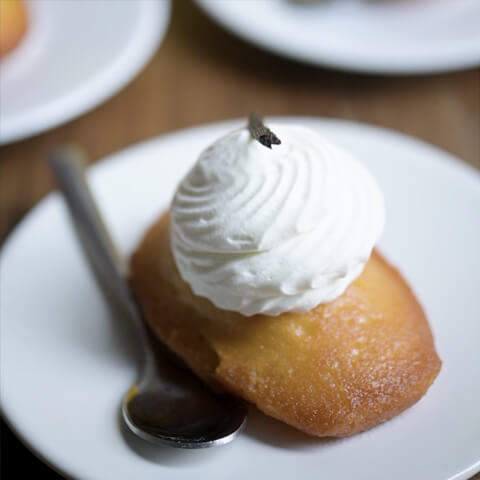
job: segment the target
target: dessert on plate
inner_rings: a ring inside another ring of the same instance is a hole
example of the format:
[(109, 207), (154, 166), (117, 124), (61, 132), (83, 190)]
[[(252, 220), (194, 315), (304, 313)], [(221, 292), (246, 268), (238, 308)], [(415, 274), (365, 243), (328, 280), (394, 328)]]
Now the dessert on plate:
[(421, 399), (438, 374), (441, 365), (424, 312), (405, 280), (374, 248), (384, 226), (384, 206), (382, 194), (371, 174), (355, 157), (321, 137), (318, 133), (302, 126), (279, 124), (268, 129), (253, 116), (248, 127), (228, 133), (205, 150), (179, 185), (169, 209), (150, 229), (131, 259), (131, 285), (148, 322), (160, 339), (183, 359), (194, 372), (214, 388), (229, 391), (256, 405), (260, 410), (307, 433), (318, 436), (349, 436), (388, 420)]
[(23, 4), (22, 0), (0, 0), (0, 57), (4, 55), (16, 47), (24, 35), (27, 28), (27, 18), (24, 4)]

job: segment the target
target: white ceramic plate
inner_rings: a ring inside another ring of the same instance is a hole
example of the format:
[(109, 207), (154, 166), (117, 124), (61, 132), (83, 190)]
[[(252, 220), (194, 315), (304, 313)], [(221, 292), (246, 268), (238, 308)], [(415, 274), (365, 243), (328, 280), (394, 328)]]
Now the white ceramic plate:
[(196, 0), (197, 4), (211, 17), (230, 31), (260, 47), (299, 61), (351, 71), (391, 74), (403, 74), (448, 71), (470, 67), (480, 64), (480, 2), (475, 0), (326, 0), (300, 5), (288, 0), (252, 0), (246, 1)]
[[(11, 235), (2, 252), (0, 264), (0, 328), (1, 402), (4, 414), (16, 432), (36, 452), (61, 471), (80, 479), (228, 479), (303, 478), (391, 480), (457, 480), (467, 478), (480, 469), (480, 350), (480, 304), (478, 298), (480, 279), (480, 230), (477, 218), (480, 204), (480, 175), (445, 153), (413, 139), (378, 128), (337, 121), (302, 118), (294, 121), (308, 125), (355, 152), (370, 168), (386, 195), (387, 226), (379, 248), (404, 272), (427, 311), (443, 363), (441, 373), (425, 397), (412, 408), (388, 422), (365, 433), (341, 440), (316, 440), (253, 411), (245, 431), (230, 445), (206, 451), (182, 451), (150, 446), (120, 433), (119, 402), (137, 375), (132, 334), (110, 316), (83, 259), (61, 198), (54, 193), (35, 208)], [(155, 139), (114, 155), (91, 170), (91, 183), (110, 227), (123, 252), (130, 253), (149, 224), (166, 208), (176, 185), (202, 149), (240, 123), (229, 122), (190, 129)]]
[(107, 99), (126, 85), (146, 64), (157, 48), (166, 30), (170, 14), (170, 0), (85, 0), (79, 1), (31, 0), (27, 3), (29, 18), (29, 28), (26, 35), (18, 47), (1, 60), (0, 91), (0, 145), (39, 133), (59, 125), (91, 109)]

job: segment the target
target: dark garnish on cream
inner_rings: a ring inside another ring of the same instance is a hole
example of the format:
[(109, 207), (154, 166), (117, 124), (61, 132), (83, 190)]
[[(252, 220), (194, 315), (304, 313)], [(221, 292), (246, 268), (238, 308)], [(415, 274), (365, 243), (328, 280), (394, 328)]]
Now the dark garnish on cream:
[(280, 139), (269, 129), (264, 125), (262, 117), (255, 113), (252, 113), (249, 117), (248, 128), (253, 138), (266, 147), (270, 149), (272, 148), (272, 145), (277, 145), (281, 144)]

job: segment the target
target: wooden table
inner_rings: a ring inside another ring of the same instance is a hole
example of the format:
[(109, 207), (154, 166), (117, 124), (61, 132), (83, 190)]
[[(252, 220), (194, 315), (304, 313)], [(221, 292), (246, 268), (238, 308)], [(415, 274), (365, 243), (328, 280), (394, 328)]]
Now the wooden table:
[[(245, 116), (254, 110), (270, 115), (306, 115), (336, 117), (380, 125), (413, 135), (449, 151), (475, 167), (480, 169), (480, 69), (433, 76), (396, 78), (340, 73), (296, 64), (256, 49), (235, 38), (212, 23), (189, 1), (181, 0), (174, 4), (170, 28), (162, 46), (144, 71), (126, 88), (112, 99), (89, 113), (65, 125), (44, 134), (0, 148), (0, 243), (28, 210), (53, 188), (53, 181), (44, 161), (46, 152), (53, 146), (72, 141), (83, 144), (94, 160), (134, 143), (166, 132), (196, 124)], [(15, 468), (15, 478), (23, 478), (22, 469), (32, 464), (38, 473), (45, 473), (48, 478), (59, 478), (30, 455), (3, 425), (3, 466), (6, 470)]]

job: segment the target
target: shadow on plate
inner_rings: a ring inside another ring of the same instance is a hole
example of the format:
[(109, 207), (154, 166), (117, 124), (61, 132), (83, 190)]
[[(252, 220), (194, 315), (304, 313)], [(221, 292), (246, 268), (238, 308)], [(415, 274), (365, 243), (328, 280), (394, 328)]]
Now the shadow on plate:
[(319, 448), (327, 444), (338, 443), (343, 439), (333, 438), (319, 438), (308, 435), (292, 427), (262, 413), (255, 406), (250, 407), (246, 426), (243, 433), (245, 435), (256, 441), (276, 447), (288, 450), (301, 450)]

